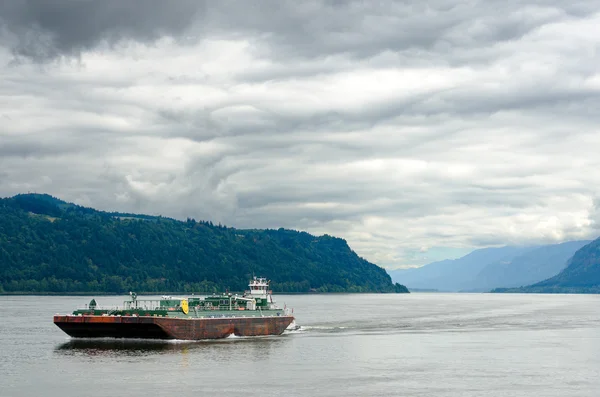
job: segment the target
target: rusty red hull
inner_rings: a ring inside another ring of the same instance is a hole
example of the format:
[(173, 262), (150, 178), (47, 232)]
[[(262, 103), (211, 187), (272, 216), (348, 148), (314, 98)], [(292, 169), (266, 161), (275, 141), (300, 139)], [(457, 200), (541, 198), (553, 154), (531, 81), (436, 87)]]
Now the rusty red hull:
[(70, 336), (78, 338), (104, 338), (108, 337), (119, 338), (170, 339), (195, 340), (224, 338), (230, 335), (243, 336), (281, 335), (294, 319), (293, 316), (247, 317), (207, 318), (180, 318), (133, 316), (103, 316), (85, 315), (81, 316), (65, 315), (54, 315), (54, 323)]

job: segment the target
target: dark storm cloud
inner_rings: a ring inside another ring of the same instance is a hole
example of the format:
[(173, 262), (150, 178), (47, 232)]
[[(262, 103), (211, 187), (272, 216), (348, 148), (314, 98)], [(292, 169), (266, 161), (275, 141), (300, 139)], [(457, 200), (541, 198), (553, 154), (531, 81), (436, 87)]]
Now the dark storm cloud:
[(0, 3), (0, 28), (4, 30), (3, 39), (8, 42), (15, 54), (35, 59), (46, 59), (64, 55), (71, 56), (105, 43), (113, 44), (123, 39), (129, 39), (145, 42), (151, 42), (166, 35), (179, 37), (204, 13), (204, 1), (183, 0), (172, 3), (160, 0), (133, 0), (129, 1), (109, 0), (96, 1), (92, 0), (10, 0)]

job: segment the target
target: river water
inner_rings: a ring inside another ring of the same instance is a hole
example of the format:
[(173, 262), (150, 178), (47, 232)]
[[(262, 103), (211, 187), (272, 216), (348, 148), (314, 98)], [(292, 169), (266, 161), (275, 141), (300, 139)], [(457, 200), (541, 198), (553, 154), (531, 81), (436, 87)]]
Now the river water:
[[(600, 396), (600, 295), (446, 294), (413, 293), (405, 295), (353, 294), (275, 296), (278, 303), (293, 307), (300, 330), (273, 337), (233, 338), (217, 341), (103, 341), (73, 340), (52, 324), (53, 313), (66, 313), (89, 301), (91, 297), (0, 297), (0, 396), (223, 396), (569, 396)], [(97, 297), (98, 305), (115, 305), (125, 297)]]

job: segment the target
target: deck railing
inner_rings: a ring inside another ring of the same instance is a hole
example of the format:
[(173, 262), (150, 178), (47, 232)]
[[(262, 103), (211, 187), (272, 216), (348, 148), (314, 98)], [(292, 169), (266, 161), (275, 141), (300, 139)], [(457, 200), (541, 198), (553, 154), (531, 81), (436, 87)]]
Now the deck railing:
[[(161, 300), (139, 300), (136, 302), (128, 301), (127, 300), (123, 306), (99, 306), (91, 307), (87, 303), (83, 308), (79, 308), (76, 310), (91, 310), (107, 312), (109, 314), (124, 310), (132, 310), (155, 311), (155, 310), (168, 311), (180, 310), (180, 306), (161, 306), (160, 304)], [(189, 306), (189, 311), (196, 313), (202, 312), (221, 311), (237, 311), (241, 312), (248, 311), (254, 311), (248, 309), (244, 306), (232, 304), (231, 307), (228, 303), (221, 305), (209, 306), (199, 305)], [(290, 314), (290, 308), (277, 308), (273, 309), (257, 306), (255, 311), (257, 311), (261, 313), (266, 312), (280, 311), (286, 315)]]

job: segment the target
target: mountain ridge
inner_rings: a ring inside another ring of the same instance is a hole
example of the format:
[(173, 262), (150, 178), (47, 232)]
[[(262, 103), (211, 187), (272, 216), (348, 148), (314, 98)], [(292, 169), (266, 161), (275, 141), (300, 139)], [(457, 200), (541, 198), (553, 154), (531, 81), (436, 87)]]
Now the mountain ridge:
[(589, 240), (581, 240), (555, 244), (524, 246), (511, 246), (484, 248), (476, 250), (460, 258), (433, 262), (420, 268), (389, 272), (393, 280), (402, 279), (403, 283), (410, 289), (435, 289), (441, 291), (464, 292), (488, 292), (494, 288), (505, 287), (516, 287), (543, 280), (559, 273), (566, 265), (568, 260), (577, 250), (590, 242)]
[(358, 256), (343, 239), (327, 235), (317, 237), (305, 232), (282, 229), (237, 229), (188, 218), (185, 222), (160, 216), (101, 211), (76, 205), (45, 194), (22, 194), (0, 200), (0, 292), (65, 292), (109, 292), (120, 293), (132, 290), (143, 293), (168, 291), (210, 293), (226, 290), (243, 291), (251, 275), (263, 275), (273, 279), (272, 288), (279, 292), (409, 292), (403, 285), (393, 283), (384, 269)]
[(578, 249), (589, 243), (591, 240), (577, 240), (554, 244), (543, 245), (523, 253), (513, 258), (505, 263), (493, 263), (488, 265), (478, 273), (473, 282), (477, 284), (487, 291), (500, 287), (516, 287), (535, 283), (557, 274), (566, 267), (568, 261)]
[(505, 247), (497, 247), (477, 249), (466, 255), (460, 258), (433, 262), (422, 267), (402, 271), (390, 272), (393, 280), (398, 279), (402, 279), (404, 284), (409, 288), (428, 289), (436, 289), (440, 291), (454, 292), (466, 290), (470, 289), (471, 285), (469, 283), (472, 277), (484, 268), (487, 264), (507, 258), (533, 248), (531, 247), (515, 247), (507, 246)]
[(529, 285), (516, 288), (495, 288), (492, 292), (545, 293), (600, 293), (600, 238), (597, 238), (577, 250), (569, 260), (566, 267), (556, 275), (542, 281)]

